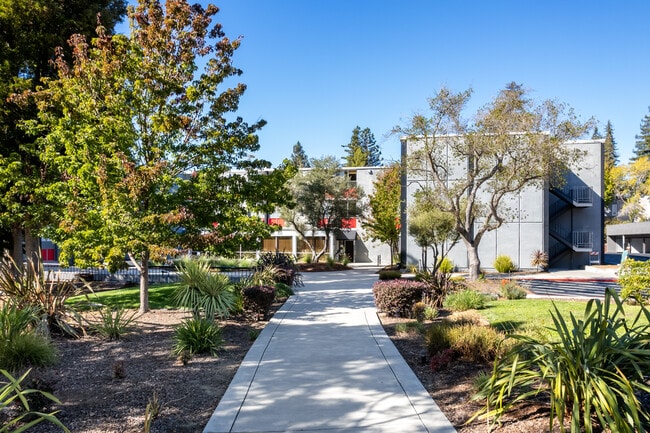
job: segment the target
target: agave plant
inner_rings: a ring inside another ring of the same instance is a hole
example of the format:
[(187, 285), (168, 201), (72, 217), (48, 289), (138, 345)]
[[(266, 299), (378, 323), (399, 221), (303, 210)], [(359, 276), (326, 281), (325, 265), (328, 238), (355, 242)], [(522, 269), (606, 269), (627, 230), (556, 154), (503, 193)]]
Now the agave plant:
[(211, 272), (209, 263), (201, 263), (195, 260), (188, 260), (177, 267), (180, 276), (181, 284), (175, 293), (174, 300), (177, 305), (190, 309), (194, 318), (199, 319), (203, 313), (205, 318), (213, 320), (215, 316), (227, 317), (234, 308), (237, 302), (237, 296), (235, 289), (228, 276), (215, 272)]
[(646, 376), (650, 370), (650, 310), (642, 306), (638, 314), (630, 321), (626, 320), (622, 303), (616, 292), (608, 288), (604, 301), (592, 300), (587, 303), (583, 319), (578, 319), (572, 313), (568, 323), (556, 307), (552, 317), (559, 340), (551, 341), (539, 341), (529, 336), (514, 336), (518, 341), (504, 358), (496, 362), (491, 376), (475, 397), (486, 400), (486, 406), (471, 419), (480, 416), (497, 419), (515, 404), (541, 393), (550, 395), (550, 430), (557, 418), (560, 422), (560, 428), (563, 433), (567, 422), (572, 433), (593, 433), (593, 424), (598, 424), (605, 429), (622, 433), (645, 432), (650, 424), (650, 412), (640, 402), (639, 396), (650, 392)]

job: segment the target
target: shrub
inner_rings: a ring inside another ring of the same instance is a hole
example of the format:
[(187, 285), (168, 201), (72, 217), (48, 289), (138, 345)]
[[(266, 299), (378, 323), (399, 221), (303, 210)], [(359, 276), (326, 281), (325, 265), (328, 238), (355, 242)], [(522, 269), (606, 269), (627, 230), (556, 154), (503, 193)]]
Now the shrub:
[(10, 419), (3, 419), (2, 432), (20, 432), (29, 431), (30, 428), (43, 421), (49, 422), (61, 428), (64, 432), (69, 433), (69, 431), (56, 417), (57, 412), (47, 413), (35, 412), (30, 409), (28, 398), (30, 396), (38, 395), (55, 403), (60, 404), (59, 400), (51, 394), (41, 390), (23, 388), (22, 383), (30, 373), (30, 369), (17, 379), (5, 370), (0, 370), (0, 374), (5, 377), (0, 382), (0, 412), (7, 412), (4, 410), (15, 403), (22, 407), (17, 416)]
[(424, 325), (421, 323), (416, 321), (416, 322), (397, 323), (395, 326), (395, 333), (417, 333), (422, 334), (424, 331)]
[(260, 286), (253, 286), (244, 288), (242, 292), (245, 303), (245, 308), (253, 310), (257, 315), (262, 314), (264, 320), (268, 320), (270, 308), (275, 298), (275, 286), (258, 285)]
[(510, 257), (506, 255), (499, 255), (494, 261), (493, 265), (496, 271), (500, 273), (508, 273), (512, 272), (516, 270), (516, 268)]
[(213, 320), (215, 316), (227, 317), (235, 308), (237, 304), (237, 297), (234, 286), (228, 276), (210, 271), (209, 263), (201, 263), (196, 260), (188, 260), (177, 266), (181, 283), (174, 295), (173, 301), (179, 306), (190, 309), (195, 318), (199, 318), (202, 312), (208, 319)]
[(400, 279), (402, 275), (400, 271), (396, 270), (380, 270), (378, 276), (379, 274), (379, 280), (387, 280)]
[(73, 336), (79, 336), (76, 327), (81, 325), (80, 317), (64, 303), (68, 298), (75, 295), (80, 291), (73, 283), (52, 278), (51, 273), (45, 274), (42, 264), (29, 261), (25, 264), (25, 269), (19, 266), (6, 254), (0, 266), (0, 290), (2, 297), (20, 308), (33, 309), (39, 317), (44, 317), (48, 332), (61, 332)]
[[(463, 279), (453, 279), (451, 273), (439, 271), (434, 273), (426, 271), (420, 271), (416, 273), (415, 280), (423, 282), (427, 285), (427, 289), (424, 298), (427, 304), (437, 308), (443, 307), (445, 298), (453, 291), (464, 284)], [(442, 265), (446, 266), (444, 260)]]
[(645, 376), (650, 369), (650, 348), (648, 341), (650, 310), (642, 306), (640, 311), (631, 322), (626, 321), (622, 303), (614, 290), (607, 288), (604, 301), (591, 299), (586, 305), (583, 318), (579, 319), (572, 314), (568, 323), (562, 316), (556, 306), (552, 316), (558, 340), (550, 341), (540, 341), (530, 336), (516, 335), (517, 343), (495, 365), (489, 380), (477, 394), (475, 399), (486, 399), (486, 406), (472, 417), (499, 418), (515, 404), (540, 394), (550, 396), (550, 426), (557, 417), (562, 423), (566, 415), (571, 425), (571, 433), (593, 432), (593, 422), (599, 423), (604, 430), (630, 433), (643, 430), (650, 422), (649, 410), (641, 404), (638, 396), (650, 393)]
[(98, 311), (98, 321), (90, 324), (92, 330), (108, 340), (115, 340), (120, 339), (123, 335), (131, 330), (131, 326), (137, 317), (137, 310), (129, 314), (124, 308), (118, 308), (104, 307)]
[(453, 349), (449, 348), (441, 351), (431, 356), (429, 365), (432, 372), (438, 372), (443, 370), (449, 366), (457, 357), (456, 353)]
[(433, 320), (439, 316), (439, 310), (436, 308), (431, 306), (427, 306), (424, 312), (424, 316), (425, 320), (429, 320), (429, 321)]
[(526, 290), (515, 282), (510, 280), (502, 282), (500, 289), (501, 296), (506, 299), (510, 300), (525, 299), (527, 295)]
[(638, 261), (627, 258), (622, 265), (619, 274), (618, 283), (621, 287), (621, 299), (633, 298), (640, 303), (645, 303), (650, 297), (650, 261)]
[(424, 302), (420, 301), (418, 302), (417, 302), (413, 305), (412, 310), (411, 316), (417, 320), (417, 322), (421, 323), (423, 322), (425, 318), (424, 316), (427, 306)]
[(481, 363), (494, 361), (499, 355), (505, 336), (492, 327), (471, 323), (462, 323), (449, 329), (448, 337), (450, 341), (451, 347), (460, 357), (475, 362)]
[(275, 284), (275, 295), (276, 299), (281, 298), (287, 298), (290, 296), (294, 295), (294, 291), (291, 286), (287, 285), (288, 284), (280, 283), (279, 282)]
[(546, 270), (548, 267), (548, 260), (549, 258), (546, 252), (539, 250), (537, 250), (532, 253), (531, 258), (531, 265), (535, 267), (538, 270)]
[(390, 316), (403, 317), (409, 317), (413, 306), (416, 302), (421, 301), (426, 286), (424, 283), (401, 279), (394, 279), (396, 280), (378, 281), (373, 284), (373, 292), (375, 304), (379, 310)]
[(42, 367), (51, 365), (55, 363), (57, 359), (57, 352), (50, 340), (43, 336), (32, 332), (25, 332), (15, 336), (10, 340), (5, 340), (0, 342), (0, 369), (11, 371), (18, 371), (27, 367)]
[(485, 307), (486, 300), (484, 295), (472, 289), (468, 288), (448, 295), (444, 302), (444, 306), (454, 311), (464, 311), (472, 309), (481, 309)]
[(454, 323), (444, 319), (443, 321), (432, 324), (426, 331), (424, 335), (425, 345), (428, 355), (433, 356), (438, 353), (451, 348), (451, 341), (449, 332)]
[(295, 263), (293, 256), (276, 251), (277, 252), (266, 252), (261, 254), (258, 260), (258, 267), (263, 268), (272, 267), (277, 269), (274, 283), (275, 282), (281, 282), (291, 286), (295, 286), (299, 287), (303, 285), (302, 280), (302, 275), (299, 271), (298, 267)]
[(12, 302), (6, 302), (0, 309), (0, 341), (5, 341), (12, 340), (14, 337), (32, 330), (38, 325), (38, 311), (35, 307), (20, 308)]
[(454, 266), (453, 261), (448, 258), (449, 257), (444, 257), (440, 262), (438, 268), (438, 272), (443, 272), (441, 273), (449, 274), (453, 272), (454, 268)]
[(456, 357), (461, 357), (470, 361), (482, 363), (492, 361), (498, 357), (504, 350), (505, 335), (491, 327), (480, 324), (468, 319), (454, 321), (446, 320), (433, 324), (427, 330), (424, 335), (426, 349), (429, 356), (433, 357), (447, 350), (452, 350)]
[(176, 327), (174, 333), (174, 337), (175, 343), (172, 350), (173, 354), (179, 356), (188, 355), (191, 357), (197, 354), (203, 354), (208, 353), (215, 356), (223, 343), (223, 339), (221, 335), (221, 329), (214, 321), (204, 318), (192, 318), (186, 320)]

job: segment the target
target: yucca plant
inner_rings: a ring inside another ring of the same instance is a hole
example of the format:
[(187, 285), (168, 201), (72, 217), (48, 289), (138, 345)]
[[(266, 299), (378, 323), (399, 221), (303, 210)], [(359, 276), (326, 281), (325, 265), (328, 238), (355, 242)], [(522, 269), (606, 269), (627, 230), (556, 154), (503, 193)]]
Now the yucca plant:
[(221, 329), (214, 321), (203, 318), (192, 318), (186, 320), (176, 327), (174, 336), (175, 342), (172, 351), (173, 354), (179, 356), (185, 355), (194, 356), (195, 354), (208, 353), (215, 356), (223, 343), (223, 339), (221, 335)]
[(45, 273), (41, 263), (32, 261), (27, 261), (25, 270), (18, 266), (6, 253), (0, 266), (0, 290), (4, 299), (12, 302), (21, 308), (35, 309), (37, 313), (46, 326), (47, 331), (60, 331), (73, 336), (78, 336), (77, 328), (81, 326), (81, 319), (79, 315), (65, 304), (66, 299), (77, 294), (81, 291), (70, 281), (63, 281), (58, 278), (54, 279), (51, 272)]
[(496, 362), (491, 376), (475, 398), (486, 399), (486, 406), (473, 417), (480, 416), (497, 419), (515, 404), (541, 393), (549, 394), (551, 408), (549, 429), (558, 418), (562, 433), (568, 421), (572, 433), (593, 432), (594, 423), (614, 432), (629, 433), (647, 431), (650, 425), (650, 412), (640, 404), (639, 395), (650, 393), (646, 375), (650, 370), (650, 311), (644, 306), (630, 322), (626, 321), (623, 306), (617, 294), (611, 289), (607, 289), (604, 301), (592, 300), (587, 303), (583, 319), (577, 319), (572, 313), (567, 323), (556, 307), (552, 315), (554, 327), (559, 339), (552, 341), (540, 341), (530, 336), (516, 335), (517, 343), (503, 358)]
[(0, 380), (0, 411), (14, 404), (18, 404), (22, 409), (17, 416), (8, 420), (4, 420), (3, 424), (0, 428), (1, 433), (7, 432), (18, 433), (26, 432), (35, 425), (43, 421), (49, 422), (57, 426), (65, 432), (70, 432), (56, 416), (57, 412), (45, 413), (31, 411), (28, 400), (29, 394), (39, 394), (55, 403), (60, 404), (59, 400), (51, 394), (43, 391), (32, 389), (23, 389), (22, 383), (30, 373), (29, 370), (17, 379), (8, 372), (4, 370), (0, 370), (0, 374), (5, 377)]
[(200, 318), (202, 312), (207, 319), (214, 320), (215, 316), (227, 317), (237, 304), (237, 296), (235, 289), (228, 276), (210, 271), (210, 263), (203, 263), (193, 260), (188, 260), (177, 267), (181, 283), (174, 296), (174, 301), (177, 305), (190, 309), (195, 318)]
[(109, 340), (116, 340), (121, 338), (125, 333), (129, 332), (133, 323), (137, 318), (138, 314), (136, 310), (131, 312), (123, 308), (112, 308), (107, 306), (98, 310), (98, 320), (94, 321), (90, 323), (90, 328), (101, 336)]

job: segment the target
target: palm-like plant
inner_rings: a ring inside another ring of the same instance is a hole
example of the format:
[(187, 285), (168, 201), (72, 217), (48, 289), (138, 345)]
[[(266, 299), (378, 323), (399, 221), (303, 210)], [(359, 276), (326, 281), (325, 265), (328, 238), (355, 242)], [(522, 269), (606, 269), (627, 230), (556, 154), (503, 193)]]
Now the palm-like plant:
[(592, 432), (594, 422), (614, 432), (646, 432), (650, 425), (650, 413), (641, 405), (638, 395), (650, 392), (646, 376), (650, 370), (650, 311), (644, 306), (629, 324), (624, 315), (623, 306), (617, 294), (608, 288), (604, 301), (592, 300), (587, 303), (583, 319), (577, 319), (572, 313), (568, 324), (556, 307), (552, 317), (559, 340), (551, 342), (539, 341), (529, 336), (515, 336), (518, 342), (505, 357), (496, 362), (491, 377), (475, 397), (486, 399), (486, 406), (472, 418), (480, 416), (497, 419), (516, 403), (543, 392), (549, 394), (551, 406), (550, 430), (556, 418), (560, 420), (561, 431), (565, 431), (565, 419), (570, 420), (571, 433)]
[(201, 312), (208, 320), (213, 320), (215, 316), (227, 317), (236, 305), (237, 301), (237, 295), (228, 276), (219, 273), (211, 272), (209, 263), (201, 263), (195, 260), (189, 260), (177, 266), (181, 283), (174, 296), (174, 300), (177, 305), (188, 308), (192, 311), (193, 317), (197, 319), (201, 317)]
[(68, 298), (81, 292), (72, 282), (53, 278), (49, 271), (46, 275), (41, 262), (27, 261), (25, 270), (20, 268), (9, 255), (5, 255), (0, 266), (0, 289), (3, 298), (22, 308), (34, 310), (45, 325), (44, 331), (57, 330), (70, 335), (78, 336), (74, 326), (81, 327), (81, 319), (74, 311), (64, 303)]

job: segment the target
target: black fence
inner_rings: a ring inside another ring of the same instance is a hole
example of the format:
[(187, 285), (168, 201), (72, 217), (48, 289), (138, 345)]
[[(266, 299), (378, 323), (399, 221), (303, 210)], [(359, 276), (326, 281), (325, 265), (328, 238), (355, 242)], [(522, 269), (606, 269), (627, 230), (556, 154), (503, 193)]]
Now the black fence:
[[(45, 265), (45, 272), (47, 277), (52, 280), (96, 282), (112, 283), (128, 285), (133, 284), (138, 284), (140, 279), (140, 273), (137, 268), (132, 267), (111, 273), (107, 270), (102, 268), (91, 268), (63, 267), (55, 265)], [(181, 281), (175, 266), (149, 266), (149, 283), (172, 283)], [(251, 275), (256, 271), (256, 268), (246, 267), (225, 267), (213, 266), (210, 270), (225, 274), (233, 281), (238, 281)]]

